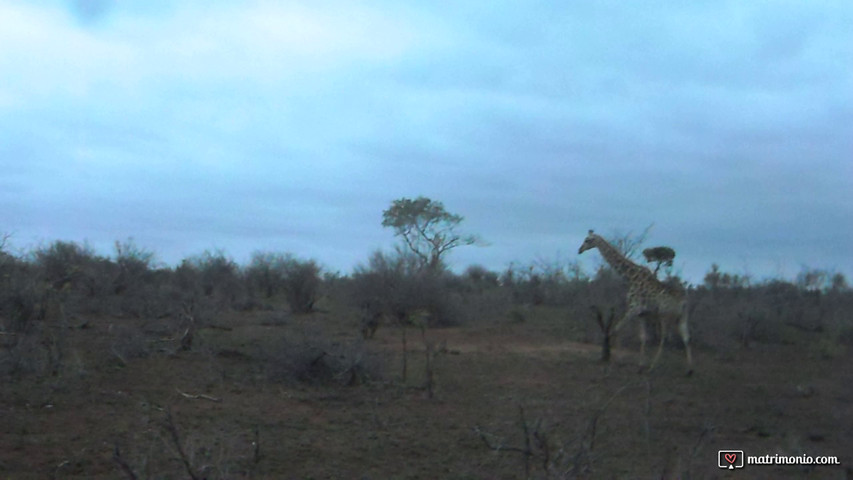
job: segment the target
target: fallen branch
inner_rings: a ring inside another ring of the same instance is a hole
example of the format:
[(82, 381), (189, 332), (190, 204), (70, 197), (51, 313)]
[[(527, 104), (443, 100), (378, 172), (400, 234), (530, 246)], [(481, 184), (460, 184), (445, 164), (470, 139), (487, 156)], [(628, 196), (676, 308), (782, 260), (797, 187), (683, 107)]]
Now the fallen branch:
[(503, 451), (516, 452), (526, 454), (527, 452), (525, 449), (516, 447), (511, 447), (500, 445), (493, 445), (488, 439), (485, 432), (483, 432), (479, 426), (475, 426), (473, 430), (482, 440), (487, 447), (492, 450), (498, 452)]
[(229, 332), (234, 330), (232, 327), (231, 327), (212, 324), (205, 327), (205, 328), (218, 330), (227, 331)]
[(128, 363), (126, 359), (116, 350), (115, 345), (111, 345), (110, 348), (111, 352), (116, 356), (121, 363), (123, 367), (127, 367)]
[(255, 425), (253, 431), (254, 437), (254, 441), (252, 442), (253, 448), (253, 463), (258, 464), (261, 458), (260, 447), (259, 430), (259, 426)]
[(176, 388), (177, 393), (181, 395), (186, 398), (195, 399), (203, 399), (215, 402), (221, 402), (220, 398), (210, 396), (203, 394), (188, 394), (183, 392)]

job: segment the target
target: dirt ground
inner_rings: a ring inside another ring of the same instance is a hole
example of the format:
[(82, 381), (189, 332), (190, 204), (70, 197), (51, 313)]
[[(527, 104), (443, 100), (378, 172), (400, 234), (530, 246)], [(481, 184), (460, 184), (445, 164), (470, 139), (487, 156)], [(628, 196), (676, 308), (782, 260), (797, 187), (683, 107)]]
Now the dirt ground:
[[(396, 328), (380, 328), (375, 338), (361, 343), (355, 312), (289, 316), (270, 321), (270, 313), (229, 314), (199, 331), (192, 350), (172, 353), (172, 344), (141, 358), (119, 359), (114, 353), (117, 324), (146, 330), (145, 320), (89, 319), (85, 327), (66, 330), (62, 375), (6, 383), (0, 392), (0, 479), (53, 478), (59, 479), (190, 478), (189, 470), (198, 478), (317, 479), (484, 479), (551, 478), (639, 479), (794, 478), (853, 479), (853, 373), (850, 352), (824, 359), (801, 345), (760, 345), (726, 352), (710, 351), (697, 340), (695, 376), (684, 377), (683, 352), (673, 343), (653, 373), (638, 373), (638, 351), (632, 342), (616, 349), (610, 365), (601, 364), (599, 346), (573, 341), (564, 320), (543, 310), (523, 322), (496, 321), (490, 325), (430, 330), (424, 340), (416, 329), (407, 334), (407, 381), (402, 381), (401, 331)], [(371, 356), (373, 379), (348, 387), (344, 372), (330, 382), (311, 384), (273, 379), (268, 375), (270, 358), (256, 353), (297, 338), (309, 340), (321, 334), (330, 345), (359, 345), (354, 354)], [(838, 456), (841, 466), (755, 466), (733, 471), (718, 469), (718, 450), (742, 450), (748, 455)], [(426, 342), (432, 345), (433, 397), (426, 391)]]

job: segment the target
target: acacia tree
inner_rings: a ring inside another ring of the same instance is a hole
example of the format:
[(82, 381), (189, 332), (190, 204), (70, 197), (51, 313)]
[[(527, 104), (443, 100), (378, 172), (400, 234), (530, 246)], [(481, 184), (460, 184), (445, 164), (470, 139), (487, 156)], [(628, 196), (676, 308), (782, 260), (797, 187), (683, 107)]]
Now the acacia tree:
[(648, 263), (656, 263), (654, 273), (656, 276), (662, 264), (668, 268), (667, 272), (668, 274), (673, 265), (673, 261), (676, 254), (672, 248), (665, 246), (660, 246), (658, 247), (654, 247), (643, 250), (643, 255)]
[(436, 272), (440, 269), (442, 256), (451, 249), (464, 245), (470, 245), (477, 242), (478, 238), (473, 235), (464, 236), (455, 231), (463, 220), (462, 216), (447, 212), (442, 203), (422, 196), (415, 199), (403, 198), (393, 201), (391, 207), (383, 212), (383, 227), (393, 227), (396, 236), (401, 236), (407, 249), (413, 253), (419, 260), (421, 269), (431, 272)]

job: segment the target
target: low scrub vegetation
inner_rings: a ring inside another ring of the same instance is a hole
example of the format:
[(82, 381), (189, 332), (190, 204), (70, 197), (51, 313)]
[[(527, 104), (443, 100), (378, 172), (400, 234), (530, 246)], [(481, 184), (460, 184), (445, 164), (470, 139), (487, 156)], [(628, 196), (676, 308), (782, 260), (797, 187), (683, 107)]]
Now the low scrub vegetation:
[[(372, 333), (384, 322), (399, 326), (415, 312), (426, 312), (423, 328), (477, 324), (485, 318), (524, 323), (530, 306), (539, 306), (560, 309), (578, 340), (598, 344), (603, 333), (596, 319), (602, 314), (619, 319), (624, 311), (625, 283), (606, 266), (589, 275), (574, 262), (538, 261), (526, 265), (512, 264), (502, 273), (474, 265), (457, 275), (440, 265), (427, 269), (415, 254), (399, 249), (391, 253), (377, 251), (351, 275), (325, 274), (317, 262), (286, 253), (256, 252), (247, 266), (240, 266), (220, 250), (188, 258), (172, 269), (156, 263), (154, 254), (129, 240), (116, 243), (112, 257), (99, 256), (88, 246), (60, 240), (17, 257), (4, 251), (0, 260), (0, 374), (14, 378), (22, 375), (55, 373), (63, 355), (62, 329), (86, 328), (89, 315), (114, 316), (113, 354), (123, 362), (158, 351), (169, 352), (160, 342), (173, 336), (175, 341), (217, 321), (223, 312), (269, 311), (276, 302), (287, 304), (291, 314), (312, 313), (322, 301), (350, 305), (371, 322)], [(853, 343), (853, 295), (843, 274), (806, 268), (793, 280), (776, 279), (754, 282), (748, 277), (725, 273), (713, 264), (701, 285), (689, 286), (691, 326), (695, 343), (711, 349), (730, 350), (759, 344), (811, 343), (817, 355), (835, 356)], [(122, 318), (148, 319), (159, 327), (137, 332), (122, 325)], [(310, 348), (291, 345), (287, 347), (311, 357)], [(300, 356), (291, 352), (289, 363), (300, 363)], [(313, 364), (331, 364), (335, 354)], [(680, 278), (670, 276), (666, 281), (681, 284)], [(335, 363), (329, 370), (340, 371), (344, 366)]]

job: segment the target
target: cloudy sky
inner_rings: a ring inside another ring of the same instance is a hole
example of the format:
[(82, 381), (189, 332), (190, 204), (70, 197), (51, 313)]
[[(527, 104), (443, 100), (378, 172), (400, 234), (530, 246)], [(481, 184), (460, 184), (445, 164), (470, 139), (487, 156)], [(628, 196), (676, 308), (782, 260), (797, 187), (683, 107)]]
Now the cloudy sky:
[[(804, 265), (853, 273), (853, 1), (524, 1), (247, 1), (237, 2), (122, 0), (0, 1), (0, 232), (12, 233), (8, 247), (25, 250), (60, 239), (86, 243), (108, 255), (115, 240), (131, 238), (169, 264), (217, 248), (244, 264), (255, 250), (291, 252), (347, 274), (377, 248), (391, 249), (396, 239), (381, 224), (382, 212), (396, 198), (426, 195), (465, 217), (465, 230), (481, 235), (490, 245), (457, 249), (448, 259), (457, 271), (474, 262), (500, 271), (512, 262), (573, 261), (588, 228), (604, 234), (640, 232), (653, 222), (647, 245), (670, 245), (678, 251), (676, 265), (689, 280), (699, 281), (714, 261), (733, 273), (792, 278)], [(599, 255), (591, 251), (580, 258), (591, 268)]]

